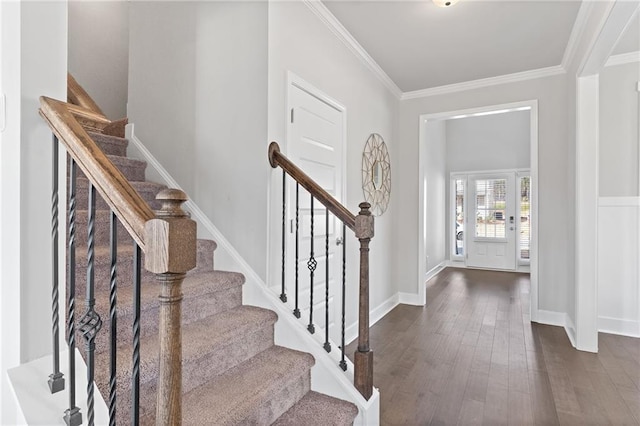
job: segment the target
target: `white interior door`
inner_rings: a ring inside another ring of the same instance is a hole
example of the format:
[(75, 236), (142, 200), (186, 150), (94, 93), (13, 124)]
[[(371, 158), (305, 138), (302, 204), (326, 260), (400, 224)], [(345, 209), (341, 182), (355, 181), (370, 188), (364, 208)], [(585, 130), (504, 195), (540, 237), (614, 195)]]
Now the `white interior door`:
[(468, 178), (468, 197), (466, 220), (466, 248), (467, 252), (466, 265), (472, 267), (508, 270), (516, 270), (516, 221), (515, 188), (516, 176), (515, 172), (503, 173), (472, 175)]
[[(342, 248), (336, 244), (338, 238), (342, 236), (342, 224), (330, 213), (327, 229), (325, 207), (316, 200), (313, 206), (313, 219), (314, 237), (312, 242), (311, 235), (312, 218), (311, 197), (301, 186), (299, 190), (298, 209), (299, 236), (298, 245), (299, 307), (303, 318), (308, 324), (311, 292), (313, 288), (313, 322), (317, 331), (325, 328), (325, 310), (326, 282), (329, 281), (329, 327), (331, 338), (338, 341), (341, 300), (341, 270)], [(344, 110), (329, 100), (322, 94), (291, 82), (289, 93), (289, 105), (290, 109), (287, 156), (324, 189), (338, 200), (342, 202), (343, 172), (343, 156)], [(290, 231), (288, 241), (288, 286), (292, 303), (295, 284), (295, 258), (296, 186), (294, 182), (290, 181), (288, 193), (289, 204)], [(312, 249), (314, 258), (317, 263), (314, 273), (313, 283), (311, 283), (309, 264)], [(328, 234), (328, 257), (326, 251)], [(327, 276), (327, 261), (329, 267)]]

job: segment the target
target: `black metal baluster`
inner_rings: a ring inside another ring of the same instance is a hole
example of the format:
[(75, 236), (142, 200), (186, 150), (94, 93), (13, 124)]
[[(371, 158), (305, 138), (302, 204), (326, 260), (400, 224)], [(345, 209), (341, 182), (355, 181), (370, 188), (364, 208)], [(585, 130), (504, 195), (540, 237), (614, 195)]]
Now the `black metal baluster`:
[(82, 422), (82, 415), (79, 408), (76, 406), (75, 395), (75, 266), (75, 226), (76, 204), (76, 163), (71, 159), (69, 180), (70, 184), (69, 192), (70, 196), (69, 203), (69, 243), (68, 247), (69, 271), (68, 309), (67, 318), (67, 336), (69, 363), (69, 407), (66, 411), (63, 418), (67, 426), (79, 426)]
[(116, 426), (116, 375), (117, 335), (117, 315), (116, 311), (117, 297), (117, 275), (116, 271), (117, 255), (117, 218), (114, 212), (111, 210), (110, 219), (110, 256), (111, 260), (110, 277), (110, 370), (109, 393), (109, 426)]
[(325, 342), (323, 346), (327, 352), (331, 352), (331, 346), (329, 342), (329, 211), (327, 207), (325, 210)]
[(286, 173), (283, 168), (282, 189), (282, 266), (281, 270), (282, 278), (282, 284), (280, 299), (283, 302), (287, 302), (287, 299), (285, 287), (285, 252), (286, 246), (285, 242), (286, 236), (286, 179)]
[(58, 192), (58, 138), (53, 134), (52, 159), (52, 189), (51, 208), (52, 220), (51, 224), (52, 248), (52, 329), (53, 351), (53, 372), (49, 377), (48, 384), (51, 393), (56, 393), (64, 389), (64, 379), (63, 375), (60, 371), (59, 352), (59, 287), (58, 264), (58, 219), (59, 215), (58, 208), (59, 197)]
[(295, 222), (295, 285), (295, 307), (293, 313), (296, 318), (300, 318), (301, 316), (299, 305), (299, 183), (296, 182), (296, 199)]
[(340, 368), (344, 371), (348, 370), (347, 369), (347, 365), (345, 359), (345, 325), (346, 303), (346, 226), (343, 222), (342, 237), (342, 301), (341, 324), (341, 360), (339, 363)]
[(307, 328), (310, 333), (315, 333), (315, 327), (313, 323), (313, 311), (314, 303), (313, 305), (314, 295), (314, 273), (317, 266), (317, 262), (314, 256), (314, 198), (311, 194), (311, 211), (310, 220), (311, 218), (310, 227), (310, 256), (307, 265), (310, 272), (310, 295), (309, 318), (309, 323)]
[(95, 214), (96, 194), (95, 187), (89, 182), (88, 193), (88, 229), (87, 262), (86, 297), (86, 312), (79, 322), (79, 328), (86, 342), (87, 384), (87, 421), (89, 426), (93, 426), (95, 418), (94, 411), (94, 376), (95, 364), (94, 360), (95, 344), (95, 337), (100, 330), (102, 325), (101, 318), (94, 309), (95, 305), (94, 291), (95, 281), (95, 272), (94, 268), (95, 258)]
[(132, 372), (132, 425), (139, 425), (139, 404), (140, 382), (140, 308), (141, 282), (141, 250), (137, 243), (134, 243), (134, 263), (133, 280), (134, 290), (133, 294), (134, 302), (133, 345), (133, 354), (132, 361), (133, 365)]

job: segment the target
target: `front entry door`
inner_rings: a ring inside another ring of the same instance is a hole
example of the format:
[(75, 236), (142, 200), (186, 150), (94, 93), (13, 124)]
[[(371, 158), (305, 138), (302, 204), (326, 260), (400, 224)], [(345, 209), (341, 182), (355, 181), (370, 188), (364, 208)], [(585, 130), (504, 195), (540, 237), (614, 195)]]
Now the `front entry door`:
[(515, 188), (516, 176), (514, 172), (493, 174), (471, 175), (468, 180), (469, 200), (465, 227), (468, 231), (466, 232), (467, 254), (466, 265), (471, 267), (508, 270), (515, 270), (516, 266), (516, 227)]
[[(342, 203), (342, 190), (344, 111), (320, 93), (292, 82), (289, 93), (289, 105), (290, 109), (287, 156), (325, 190)], [(342, 224), (330, 213), (327, 230), (325, 207), (316, 200), (313, 206), (314, 237), (313, 242), (314, 259), (317, 263), (312, 284), (310, 278), (309, 264), (311, 247), (311, 201), (309, 193), (300, 186), (299, 191), (299, 254), (298, 258), (299, 288), (299, 306), (303, 320), (309, 322), (310, 307), (313, 311), (313, 322), (318, 334), (325, 328), (326, 266), (328, 261), (329, 269), (329, 329), (331, 338), (335, 341), (339, 341), (339, 324), (341, 301), (341, 268), (342, 248), (336, 245), (337, 239), (342, 236)], [(295, 214), (296, 186), (294, 182), (290, 181), (288, 192), (290, 227), (287, 256), (288, 260), (288, 277), (295, 277)], [(292, 279), (288, 281), (289, 294), (294, 291), (295, 284)], [(328, 234), (328, 258), (326, 252), (326, 238)], [(310, 306), (312, 288), (313, 290), (313, 306)]]

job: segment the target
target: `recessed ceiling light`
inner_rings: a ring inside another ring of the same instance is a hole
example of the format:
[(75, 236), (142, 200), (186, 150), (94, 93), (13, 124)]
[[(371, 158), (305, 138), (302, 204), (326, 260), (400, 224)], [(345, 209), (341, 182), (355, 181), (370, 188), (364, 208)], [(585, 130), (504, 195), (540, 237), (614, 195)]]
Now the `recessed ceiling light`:
[(460, 0), (433, 0), (434, 4), (439, 7), (443, 7), (444, 8), (452, 6), (458, 2)]

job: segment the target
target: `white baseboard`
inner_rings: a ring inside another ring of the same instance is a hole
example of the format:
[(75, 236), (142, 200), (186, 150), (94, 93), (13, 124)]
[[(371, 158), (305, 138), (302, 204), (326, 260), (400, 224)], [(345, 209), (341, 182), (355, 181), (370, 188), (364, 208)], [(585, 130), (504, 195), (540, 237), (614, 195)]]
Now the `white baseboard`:
[(426, 273), (425, 278), (425, 283), (434, 277), (445, 268), (446, 268), (448, 264), (448, 260), (444, 260), (437, 265)]
[[(372, 326), (385, 316), (399, 304), (399, 293), (395, 294), (383, 302), (375, 308), (370, 312), (370, 326)], [(345, 329), (345, 341), (347, 345), (356, 339), (358, 335), (358, 324), (357, 322)]]
[(412, 305), (419, 306), (424, 306), (425, 302), (421, 299), (419, 294), (400, 292), (398, 293), (399, 303), (402, 304)]
[(535, 322), (542, 324), (563, 327), (573, 347), (576, 347), (576, 334), (575, 327), (572, 320), (567, 313), (554, 311), (538, 310)]
[(640, 322), (636, 321), (614, 318), (600, 316), (598, 319), (598, 331), (600, 332), (625, 336), (631, 337), (640, 338)]

